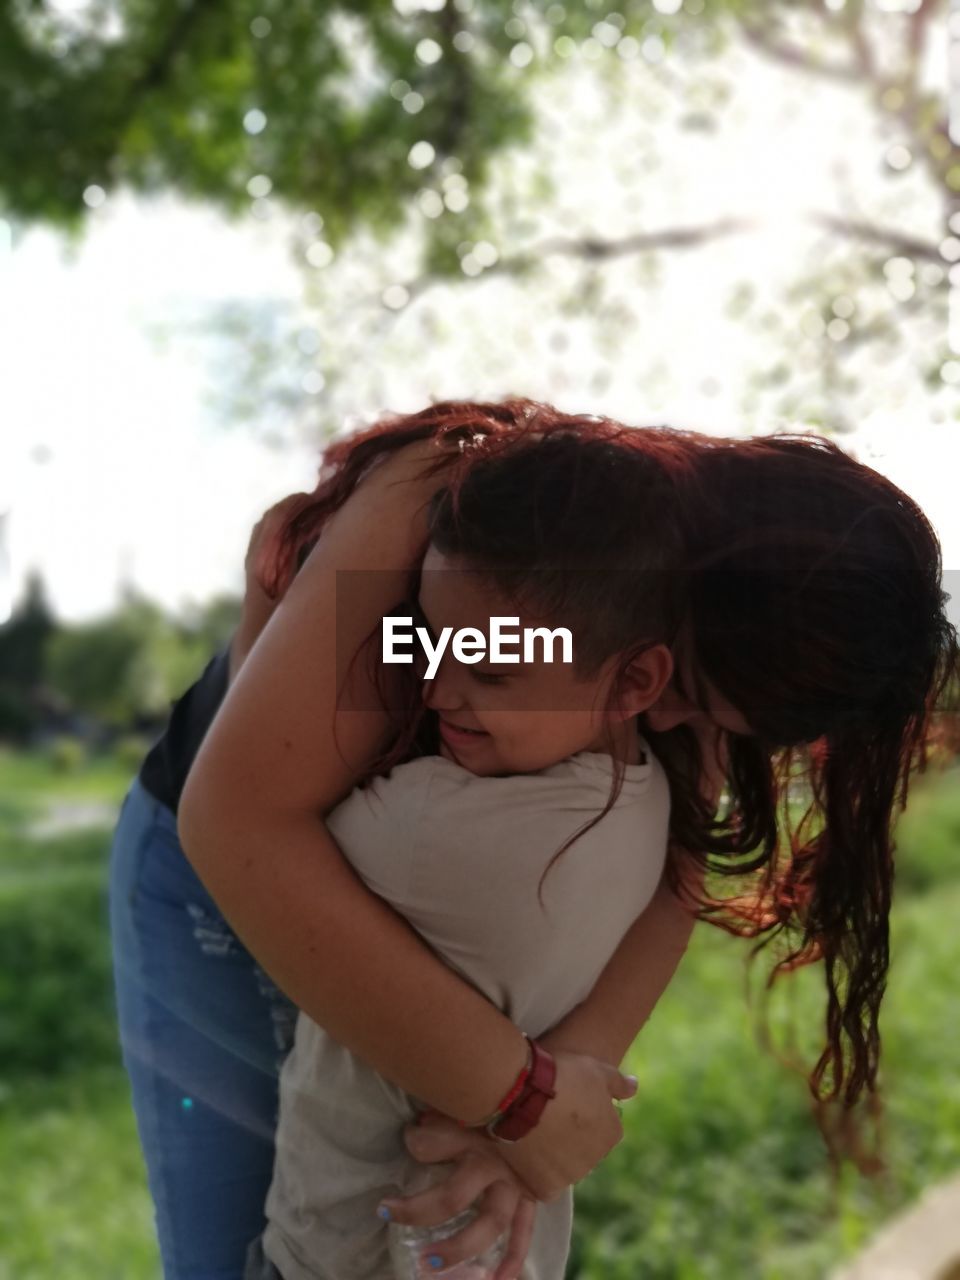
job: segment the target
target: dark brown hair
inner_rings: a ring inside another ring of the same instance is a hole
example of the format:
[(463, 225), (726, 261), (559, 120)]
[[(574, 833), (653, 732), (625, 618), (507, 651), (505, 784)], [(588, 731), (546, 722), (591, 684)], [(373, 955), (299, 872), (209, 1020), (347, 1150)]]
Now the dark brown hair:
[[(906, 803), (910, 775), (927, 767), (929, 745), (939, 737), (956, 742), (960, 714), (960, 658), (956, 631), (946, 617), (939, 541), (921, 509), (892, 482), (819, 435), (783, 433), (744, 440), (702, 438), (684, 502), (690, 581), (689, 637), (698, 674), (712, 682), (743, 714), (755, 734), (729, 739), (729, 810), (711, 842), (686, 844), (692, 833), (674, 833), (686, 849), (736, 856), (741, 876), (761, 873), (745, 892), (705, 908), (702, 917), (741, 936), (765, 936), (752, 955), (781, 937), (790, 940), (767, 982), (822, 958), (827, 989), (826, 1046), (809, 1077), (817, 1120), (826, 1139), (835, 1124), (837, 1149), (846, 1148), (866, 1171), (884, 1169), (881, 1156), (864, 1154), (848, 1113), (865, 1088), (869, 1111), (880, 1119), (876, 1083), (880, 1052), (879, 1011), (889, 964), (889, 917), (894, 879), (892, 821)], [(838, 1098), (844, 1105), (831, 1119), (824, 1105)], [(803, 811), (794, 823), (790, 801)]]

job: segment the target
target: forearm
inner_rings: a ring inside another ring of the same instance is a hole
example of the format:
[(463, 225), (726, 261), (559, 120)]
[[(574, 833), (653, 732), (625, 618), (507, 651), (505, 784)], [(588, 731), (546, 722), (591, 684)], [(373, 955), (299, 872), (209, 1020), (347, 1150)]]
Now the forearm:
[(688, 945), (695, 920), (671, 891), (664, 878), (649, 904), (624, 936), (588, 997), (540, 1039), (549, 1048), (586, 1053), (619, 1066), (675, 974)]
[[(226, 917), (273, 979), (307, 1014), (386, 1077), (439, 1110), (472, 1124), (492, 1111), (527, 1059), (521, 1032), (488, 1001), (447, 967), (397, 914), (358, 879), (320, 819), (346, 795), (385, 744), (386, 719), (364, 684), (364, 660), (358, 661), (348, 712), (340, 708), (340, 659), (355, 653), (384, 610), (404, 595), (410, 570), (422, 554), (426, 525), (410, 516), (422, 507), (430, 486), (392, 487), (380, 480), (370, 498), (352, 497), (323, 530), (325, 534), (252, 646), (200, 749), (181, 798), (178, 826), (185, 851)], [(348, 595), (337, 591), (337, 574), (348, 568)]]
[(275, 602), (269, 602), (269, 606), (265, 604), (257, 608), (246, 605), (239, 624), (231, 639), (229, 652), (228, 685), (232, 685), (237, 675), (258, 637), (265, 627), (275, 607)]
[[(665, 871), (650, 903), (626, 933), (588, 997), (544, 1037), (547, 1047), (587, 1053), (619, 1066), (675, 974), (685, 952), (697, 917), (670, 888)], [(715, 811), (722, 791), (728, 760), (726, 736), (704, 717), (695, 724), (701, 746), (701, 791), (707, 804)], [(678, 860), (681, 884), (694, 902), (702, 896), (705, 882), (705, 867), (674, 844), (667, 855)]]
[[(305, 1013), (385, 1077), (438, 1110), (472, 1125), (492, 1112), (526, 1061), (526, 1045), (519, 1030), (494, 1005), (440, 961), (401, 916), (363, 884), (320, 821), (308, 818), (272, 824), (260, 834), (248, 827), (232, 828), (220, 818), (205, 840), (203, 881), (239, 935), (276, 982)], [(202, 816), (184, 834), (188, 849), (202, 834)]]

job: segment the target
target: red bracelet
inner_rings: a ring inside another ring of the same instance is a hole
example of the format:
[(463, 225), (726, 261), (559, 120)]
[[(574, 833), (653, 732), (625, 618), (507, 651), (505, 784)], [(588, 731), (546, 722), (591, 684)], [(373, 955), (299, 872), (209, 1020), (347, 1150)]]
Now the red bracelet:
[(489, 1136), (501, 1142), (513, 1143), (520, 1140), (537, 1124), (548, 1101), (556, 1096), (554, 1086), (556, 1074), (556, 1064), (552, 1055), (534, 1040), (529, 1040), (533, 1061), (524, 1085), (518, 1097), (502, 1114), (489, 1120), (484, 1127)]
[(483, 1120), (474, 1125), (468, 1125), (462, 1121), (457, 1121), (460, 1126), (466, 1128), (486, 1128), (488, 1124), (502, 1116), (510, 1105), (518, 1098), (529, 1076), (533, 1062), (533, 1054), (532, 1043), (526, 1033), (522, 1033), (527, 1041), (528, 1050), (527, 1061), (511, 1088), (491, 1114)]

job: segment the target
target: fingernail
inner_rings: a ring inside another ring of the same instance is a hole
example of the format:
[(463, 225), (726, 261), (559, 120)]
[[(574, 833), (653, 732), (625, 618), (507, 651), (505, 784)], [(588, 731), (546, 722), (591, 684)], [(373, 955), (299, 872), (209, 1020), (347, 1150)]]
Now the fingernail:
[(628, 1075), (624, 1078), (626, 1078), (627, 1083), (631, 1085), (635, 1088), (638, 1087), (638, 1078), (633, 1075)]
[(433, 1269), (440, 1269), (443, 1265), (443, 1259), (440, 1255), (432, 1254), (425, 1258), (426, 1263)]
[(386, 1221), (391, 1220), (392, 1215), (389, 1207), (384, 1204), (380, 1204), (377, 1209), (377, 1216)]

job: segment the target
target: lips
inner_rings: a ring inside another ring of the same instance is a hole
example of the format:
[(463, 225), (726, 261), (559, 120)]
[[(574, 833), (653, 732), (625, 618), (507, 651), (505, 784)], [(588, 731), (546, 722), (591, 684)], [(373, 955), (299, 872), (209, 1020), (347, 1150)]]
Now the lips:
[(489, 735), (484, 731), (471, 730), (440, 718), (439, 723), (440, 734), (444, 737), (460, 742), (475, 740)]

